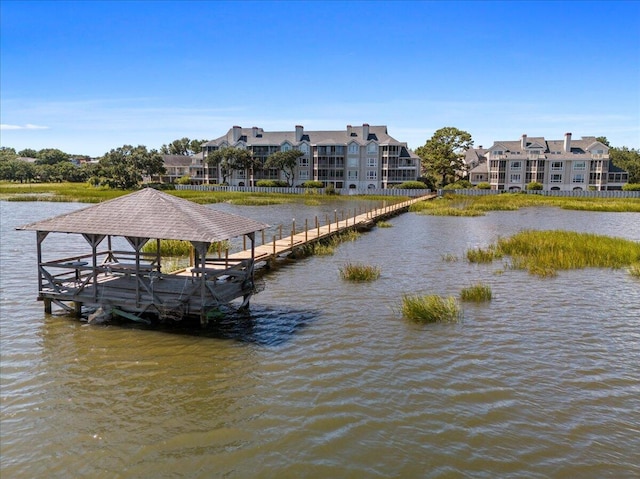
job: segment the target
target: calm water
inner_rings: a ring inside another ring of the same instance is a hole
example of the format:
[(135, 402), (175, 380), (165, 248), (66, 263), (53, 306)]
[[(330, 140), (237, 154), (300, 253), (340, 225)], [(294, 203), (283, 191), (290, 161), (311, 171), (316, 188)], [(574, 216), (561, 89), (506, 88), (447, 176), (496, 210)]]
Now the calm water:
[[(267, 275), (265, 290), (252, 299), (252, 318), (238, 318), (205, 331), (160, 331), (138, 326), (94, 327), (67, 317), (44, 315), (42, 303), (36, 302), (35, 233), (13, 231), (14, 226), (79, 208), (76, 204), (1, 203), (1, 477), (6, 478), (63, 477), (120, 478), (424, 477), (619, 478), (640, 477), (640, 282), (621, 270), (562, 271), (557, 278), (540, 279), (519, 271), (500, 272), (502, 264), (474, 266), (461, 259), (467, 248), (481, 246), (525, 228), (567, 229), (621, 236), (640, 241), (640, 214), (611, 214), (535, 208), (471, 218), (434, 217), (408, 214), (392, 219), (393, 228), (376, 229), (354, 242), (341, 245), (334, 256), (305, 258)], [(419, 326), (404, 321), (397, 312), (403, 292), (454, 295), (477, 280), (490, 284), (495, 298), (490, 304), (465, 305), (461, 324)], [(272, 223), (311, 220), (320, 210), (298, 207), (218, 207)], [(348, 260), (380, 265), (383, 277), (371, 284), (348, 284), (339, 279), (338, 269)], [(62, 235), (45, 243), (60, 253), (73, 238)], [(458, 262), (443, 262), (442, 254), (458, 255)]]

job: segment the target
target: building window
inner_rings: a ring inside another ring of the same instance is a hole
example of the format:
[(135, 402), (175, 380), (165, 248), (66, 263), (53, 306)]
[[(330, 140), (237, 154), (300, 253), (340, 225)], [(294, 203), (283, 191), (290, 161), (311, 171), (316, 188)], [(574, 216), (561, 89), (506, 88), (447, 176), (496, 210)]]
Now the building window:
[(550, 179), (550, 183), (562, 183), (562, 174), (551, 174)]
[(574, 183), (584, 183), (585, 181), (585, 179), (584, 174), (580, 173), (574, 175), (572, 181)]
[(555, 161), (551, 163), (551, 170), (555, 171), (559, 171), (563, 170), (563, 162), (559, 161)]
[(377, 166), (377, 158), (374, 158), (371, 157), (367, 158), (367, 167), (372, 168), (378, 167)]
[(510, 182), (513, 183), (517, 183), (521, 182), (521, 175), (519, 174), (511, 174), (510, 177)]
[(366, 176), (367, 180), (377, 180), (377, 171), (367, 171)]
[(357, 180), (358, 178), (358, 171), (356, 170), (349, 170), (348, 173), (348, 180)]
[(492, 152), (492, 156), (498, 157), (503, 155), (504, 152), (500, 150), (497, 150)]
[(305, 143), (304, 143), (299, 146), (300, 151), (301, 151), (306, 154), (309, 153), (309, 145), (308, 145)]
[(309, 171), (307, 170), (301, 170), (299, 173), (299, 179), (302, 180), (308, 180), (309, 178)]
[(282, 151), (287, 151), (291, 150), (291, 145), (290, 145), (287, 143), (286, 143), (282, 145), (281, 150)]
[(358, 158), (349, 158), (348, 157), (347, 162), (348, 167), (353, 168), (357, 168), (359, 163)]
[(522, 163), (519, 161), (512, 161), (510, 165), (510, 168), (513, 170), (520, 170), (522, 166)]
[(298, 166), (301, 167), (308, 167), (309, 165), (309, 158), (305, 157), (302, 157), (298, 159)]
[(348, 153), (351, 154), (358, 154), (359, 152), (359, 145), (355, 143), (353, 143), (349, 145), (348, 149)]
[(573, 169), (576, 170), (585, 170), (586, 166), (586, 162), (584, 161), (576, 161), (578, 162), (573, 162)]
[(245, 170), (243, 169), (238, 169), (240, 170), (236, 170), (236, 175), (238, 179), (244, 179), (245, 177)]
[(370, 143), (367, 147), (367, 152), (370, 153), (376, 153), (378, 150), (377, 144), (375, 143)]

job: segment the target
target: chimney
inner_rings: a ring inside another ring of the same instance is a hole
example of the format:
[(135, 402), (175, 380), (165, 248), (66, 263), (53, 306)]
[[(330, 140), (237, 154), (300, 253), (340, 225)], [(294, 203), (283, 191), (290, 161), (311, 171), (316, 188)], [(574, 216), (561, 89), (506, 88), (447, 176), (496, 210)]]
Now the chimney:
[(234, 143), (238, 141), (240, 139), (241, 133), (241, 127), (239, 126), (233, 126), (232, 129), (232, 140)]
[(347, 125), (346, 129), (347, 131), (347, 137), (351, 137), (352, 135), (352, 125)]
[(564, 144), (564, 152), (570, 153), (571, 151), (571, 139), (572, 133), (568, 132), (569, 133), (565, 133)]
[(254, 127), (256, 126), (252, 127), (252, 137), (257, 137), (258, 131), (258, 127)]
[(524, 150), (526, 149), (527, 143), (527, 135), (525, 134), (523, 134), (521, 140), (521, 149)]
[(303, 126), (299, 125), (296, 125), (295, 128), (295, 140), (296, 142), (300, 142), (302, 138), (304, 130)]
[(364, 123), (363, 126), (363, 140), (365, 141), (368, 139), (369, 135), (369, 126), (371, 126), (367, 123)]

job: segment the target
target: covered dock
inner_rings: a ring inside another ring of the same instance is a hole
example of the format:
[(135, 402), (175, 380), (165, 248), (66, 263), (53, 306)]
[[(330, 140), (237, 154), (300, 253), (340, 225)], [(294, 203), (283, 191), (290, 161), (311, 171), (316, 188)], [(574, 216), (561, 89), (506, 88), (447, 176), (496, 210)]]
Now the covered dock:
[[(32, 230), (37, 232), (38, 298), (44, 302), (46, 312), (51, 312), (53, 304), (80, 315), (83, 307), (94, 309), (101, 308), (134, 319), (152, 317), (177, 320), (187, 317), (199, 317), (202, 324), (206, 324), (209, 316), (221, 305), (242, 297), (242, 307), (247, 307), (254, 291), (255, 233), (269, 226), (254, 220), (223, 212), (149, 188), (70, 213), (22, 226), (18, 230)], [(163, 270), (160, 240), (178, 240), (190, 242), (193, 247), (193, 264), (188, 275)], [(45, 239), (53, 233), (78, 235), (84, 239), (80, 249), (75, 242), (69, 242), (77, 251), (71, 251), (62, 258), (50, 259), (47, 253)], [(250, 248), (240, 257), (221, 259), (207, 256), (210, 245), (242, 236), (249, 240)], [(156, 243), (151, 252), (143, 247), (149, 242)]]

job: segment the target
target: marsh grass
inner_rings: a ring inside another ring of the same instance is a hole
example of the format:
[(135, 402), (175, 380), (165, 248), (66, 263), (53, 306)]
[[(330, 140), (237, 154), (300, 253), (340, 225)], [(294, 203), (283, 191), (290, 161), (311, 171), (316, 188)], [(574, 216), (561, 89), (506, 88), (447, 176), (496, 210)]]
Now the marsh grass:
[(592, 198), (554, 197), (538, 195), (520, 194), (506, 194), (480, 196), (446, 195), (441, 198), (428, 201), (421, 201), (411, 206), (410, 211), (431, 215), (464, 216), (480, 216), (489, 211), (513, 211), (524, 207), (547, 206), (573, 210), (611, 212), (640, 212), (640, 198)]
[(446, 322), (456, 322), (460, 320), (462, 316), (462, 310), (456, 298), (452, 297), (444, 298), (437, 295), (428, 295), (424, 296), (416, 295), (404, 295), (402, 299), (401, 314), (407, 319), (421, 323)]
[(377, 226), (381, 228), (389, 228), (393, 227), (393, 224), (387, 221), (382, 220), (382, 221), (377, 222), (376, 225)]
[(467, 251), (467, 256), (470, 260), (478, 258), (486, 258), (488, 263), (490, 257), (510, 256), (511, 260), (509, 268), (514, 269), (527, 269), (529, 273), (542, 277), (552, 277), (556, 275), (558, 270), (579, 269), (591, 267), (610, 268), (620, 268), (640, 263), (640, 243), (625, 239), (593, 234), (559, 230), (549, 231), (527, 230), (519, 233), (509, 238), (502, 238), (485, 250), (480, 249)]
[[(189, 241), (173, 240), (160, 240), (160, 253), (161, 257), (190, 257), (192, 246)], [(208, 250), (208, 253), (217, 253), (220, 251), (224, 251), (230, 247), (229, 241), (223, 241), (221, 242), (215, 242), (211, 244)], [(155, 253), (156, 249), (156, 241), (148, 241), (141, 250), (147, 253)]]
[(628, 269), (629, 274), (634, 277), (636, 278), (640, 278), (640, 262), (638, 263), (632, 264)]
[(458, 257), (456, 255), (449, 253), (445, 254), (442, 254), (441, 257), (442, 261), (447, 262), (456, 262), (458, 261)]
[(362, 235), (355, 230), (351, 229), (333, 236), (326, 240), (320, 241), (313, 245), (313, 254), (323, 256), (332, 255), (335, 253), (335, 249), (342, 243), (348, 241), (355, 241)]
[(485, 249), (479, 248), (471, 249), (467, 250), (466, 255), (469, 262), (474, 263), (489, 263), (496, 259), (502, 258), (502, 253), (494, 246), (492, 245)]
[(79, 201), (89, 203), (96, 203), (107, 200), (116, 198), (130, 192), (131, 191), (115, 190), (104, 187), (96, 187), (92, 186), (87, 183), (21, 183), (0, 182), (0, 199), (11, 201), (37, 201), (60, 202), (74, 202)]
[(340, 275), (342, 279), (354, 282), (368, 282), (376, 280), (380, 277), (381, 271), (380, 267), (358, 263), (346, 263), (340, 270)]
[(478, 283), (466, 288), (463, 288), (460, 296), (462, 301), (477, 302), (484, 302), (491, 301), (492, 297), (492, 291), (490, 286), (482, 283)]

